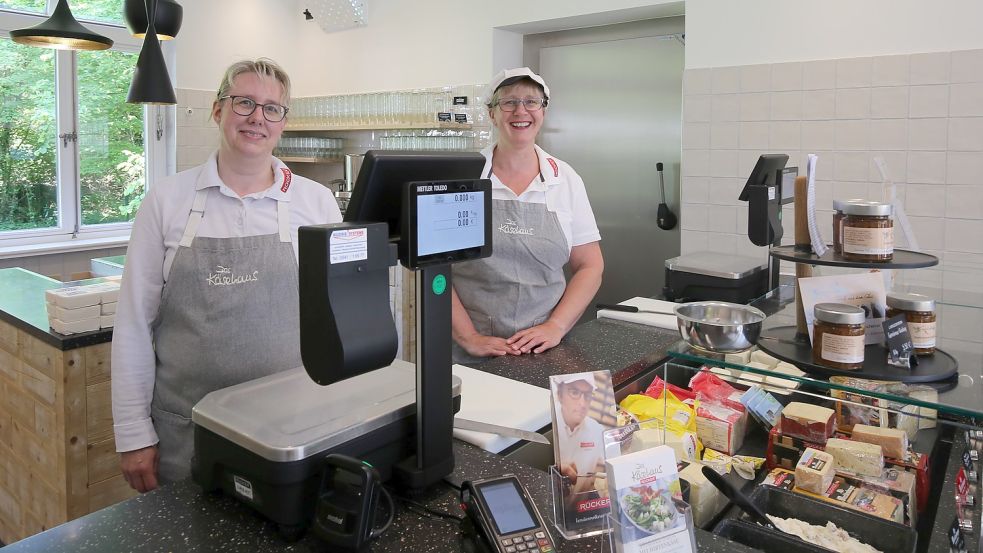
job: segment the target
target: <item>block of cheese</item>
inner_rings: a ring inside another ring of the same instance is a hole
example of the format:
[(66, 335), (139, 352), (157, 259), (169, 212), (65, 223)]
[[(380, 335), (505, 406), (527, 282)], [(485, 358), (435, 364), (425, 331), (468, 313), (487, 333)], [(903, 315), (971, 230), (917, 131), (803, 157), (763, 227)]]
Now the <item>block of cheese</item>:
[(835, 412), (831, 409), (815, 405), (799, 402), (792, 402), (783, 408), (780, 427), (782, 434), (800, 438), (812, 442), (824, 442), (834, 433), (834, 418)]
[(101, 315), (99, 319), (100, 319), (100, 329), (112, 328), (114, 325), (115, 315), (111, 314), (109, 315)]
[(99, 305), (94, 305), (72, 309), (65, 308), (52, 304), (47, 304), (47, 311), (49, 320), (53, 318), (65, 322), (74, 322), (82, 320), (89, 319), (100, 316), (101, 312)]
[(700, 448), (697, 434), (692, 432), (683, 432), (678, 434), (671, 431), (665, 431), (661, 428), (641, 428), (633, 434), (627, 453), (649, 449), (663, 444), (671, 446), (675, 453), (677, 460), (686, 461), (698, 461)]
[(116, 311), (117, 302), (111, 302), (109, 303), (103, 303), (101, 306), (101, 315), (115, 315)]
[(825, 451), (835, 459), (838, 470), (865, 476), (879, 476), (883, 473), (884, 463), (883, 451), (880, 445), (837, 438), (831, 438), (826, 441)]
[(828, 453), (811, 448), (807, 448), (797, 463), (795, 470), (795, 481), (797, 486), (807, 491), (818, 494), (823, 494), (832, 482), (835, 472), (836, 465), (833, 456)]
[[(734, 371), (738, 379), (738, 383), (746, 386), (750, 386), (764, 382), (765, 376), (756, 373), (745, 371)], [(766, 371), (771, 369), (762, 363), (752, 361), (744, 365), (757, 370)]]
[(754, 363), (760, 363), (769, 369), (776, 366), (779, 362), (778, 359), (769, 355), (763, 351), (759, 350), (751, 351), (749, 362)]
[(46, 302), (66, 309), (74, 309), (96, 305), (101, 303), (102, 290), (94, 289), (92, 285), (86, 286), (72, 286), (61, 288), (46, 290)]
[(120, 288), (120, 282), (102, 282), (91, 286), (99, 290), (100, 294), (100, 303), (113, 303), (117, 302)]
[(873, 444), (880, 445), (885, 456), (897, 459), (901, 459), (905, 457), (909, 446), (907, 433), (898, 429), (877, 427), (860, 424), (854, 425), (851, 440)]
[(746, 365), (750, 361), (751, 351), (748, 350), (740, 352), (734, 353), (729, 353), (725, 354), (724, 361), (727, 363), (737, 365)]
[[(918, 407), (918, 414), (919, 418), (918, 425), (918, 429), (936, 428), (937, 412), (935, 409), (924, 407)], [(938, 391), (927, 387), (909, 391), (909, 397), (930, 403), (938, 403)]]
[(49, 321), (52, 328), (58, 333), (67, 335), (84, 332), (95, 331), (100, 329), (100, 316), (94, 318), (71, 322), (66, 322), (52, 317)]
[(694, 523), (698, 526), (705, 525), (727, 506), (728, 500), (719, 490), (706, 479), (702, 472), (702, 465), (698, 463), (690, 463), (679, 471), (679, 477), (690, 484), (689, 504), (692, 508)]

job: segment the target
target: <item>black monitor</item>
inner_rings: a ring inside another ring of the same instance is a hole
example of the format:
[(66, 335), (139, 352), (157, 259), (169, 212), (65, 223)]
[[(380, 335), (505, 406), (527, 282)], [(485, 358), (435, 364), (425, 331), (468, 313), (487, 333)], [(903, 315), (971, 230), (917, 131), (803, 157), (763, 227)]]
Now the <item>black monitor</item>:
[(749, 201), (749, 186), (756, 185), (761, 185), (774, 186), (779, 184), (778, 180), (780, 173), (785, 167), (789, 158), (787, 154), (762, 154), (758, 159), (739, 197), (741, 201)]
[[(410, 268), (418, 268), (427, 264), (449, 263), (490, 256), (491, 246), (490, 226), (491, 220), (490, 181), (480, 179), (486, 160), (479, 152), (460, 152), (384, 151), (371, 150), (366, 153), (345, 214), (345, 222), (384, 222), (388, 224), (390, 242), (397, 242), (401, 263)], [(422, 208), (428, 216), (448, 217), (454, 215), (454, 221), (436, 222), (430, 219), (413, 217)], [(451, 207), (456, 205), (462, 208), (459, 212)]]

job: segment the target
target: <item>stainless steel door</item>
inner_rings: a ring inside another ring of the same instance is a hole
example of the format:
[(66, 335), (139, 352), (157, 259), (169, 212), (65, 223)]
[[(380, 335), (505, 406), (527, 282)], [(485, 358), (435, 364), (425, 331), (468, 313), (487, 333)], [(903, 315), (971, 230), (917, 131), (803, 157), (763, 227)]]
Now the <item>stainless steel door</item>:
[[(552, 96), (544, 128), (538, 140), (545, 150), (570, 164), (583, 177), (602, 237), (601, 245), (606, 267), (596, 302), (614, 302), (635, 296), (659, 295), (664, 282), (664, 261), (680, 253), (679, 225), (670, 232), (656, 226), (656, 209), (661, 200), (656, 162), (663, 162), (668, 205), (679, 217), (679, 179), (681, 139), (682, 81), (684, 62), (683, 45), (677, 40), (654, 37), (637, 38), (540, 48), (539, 70), (550, 86)], [(593, 317), (595, 311), (590, 308), (584, 317)]]

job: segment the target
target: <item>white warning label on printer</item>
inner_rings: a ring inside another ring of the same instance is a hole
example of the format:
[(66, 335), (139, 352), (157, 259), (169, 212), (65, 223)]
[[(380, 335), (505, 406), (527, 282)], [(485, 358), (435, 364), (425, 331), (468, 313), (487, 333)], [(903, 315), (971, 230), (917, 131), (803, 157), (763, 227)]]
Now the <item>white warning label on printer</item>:
[(342, 263), (363, 260), (367, 259), (367, 228), (358, 228), (354, 229), (338, 230), (333, 232), (330, 237), (329, 248), (329, 260), (331, 264)]
[(236, 493), (250, 500), (254, 499), (253, 498), (253, 489), (251, 483), (247, 480), (239, 476), (234, 476), (234, 484)]

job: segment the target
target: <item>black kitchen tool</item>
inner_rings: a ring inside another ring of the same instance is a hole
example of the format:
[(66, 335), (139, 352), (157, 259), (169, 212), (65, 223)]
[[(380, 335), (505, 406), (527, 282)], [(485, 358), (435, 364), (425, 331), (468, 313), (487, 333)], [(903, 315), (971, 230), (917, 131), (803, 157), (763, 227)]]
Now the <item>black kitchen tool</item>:
[(663, 166), (663, 162), (657, 162), (656, 166), (660, 179), (660, 185), (662, 197), (662, 201), (659, 205), (657, 211), (657, 225), (664, 230), (669, 230), (675, 227), (677, 223), (677, 218), (666, 203), (666, 197), (664, 183)]
[(666, 315), (675, 316), (675, 313), (666, 311), (661, 311), (641, 309), (635, 306), (627, 305), (598, 303), (594, 306), (599, 310), (608, 310), (635, 313), (645, 313)]
[(704, 466), (702, 472), (706, 478), (730, 500), (747, 513), (752, 520), (769, 528), (775, 527), (767, 517), (767, 515), (746, 496), (710, 467)]

